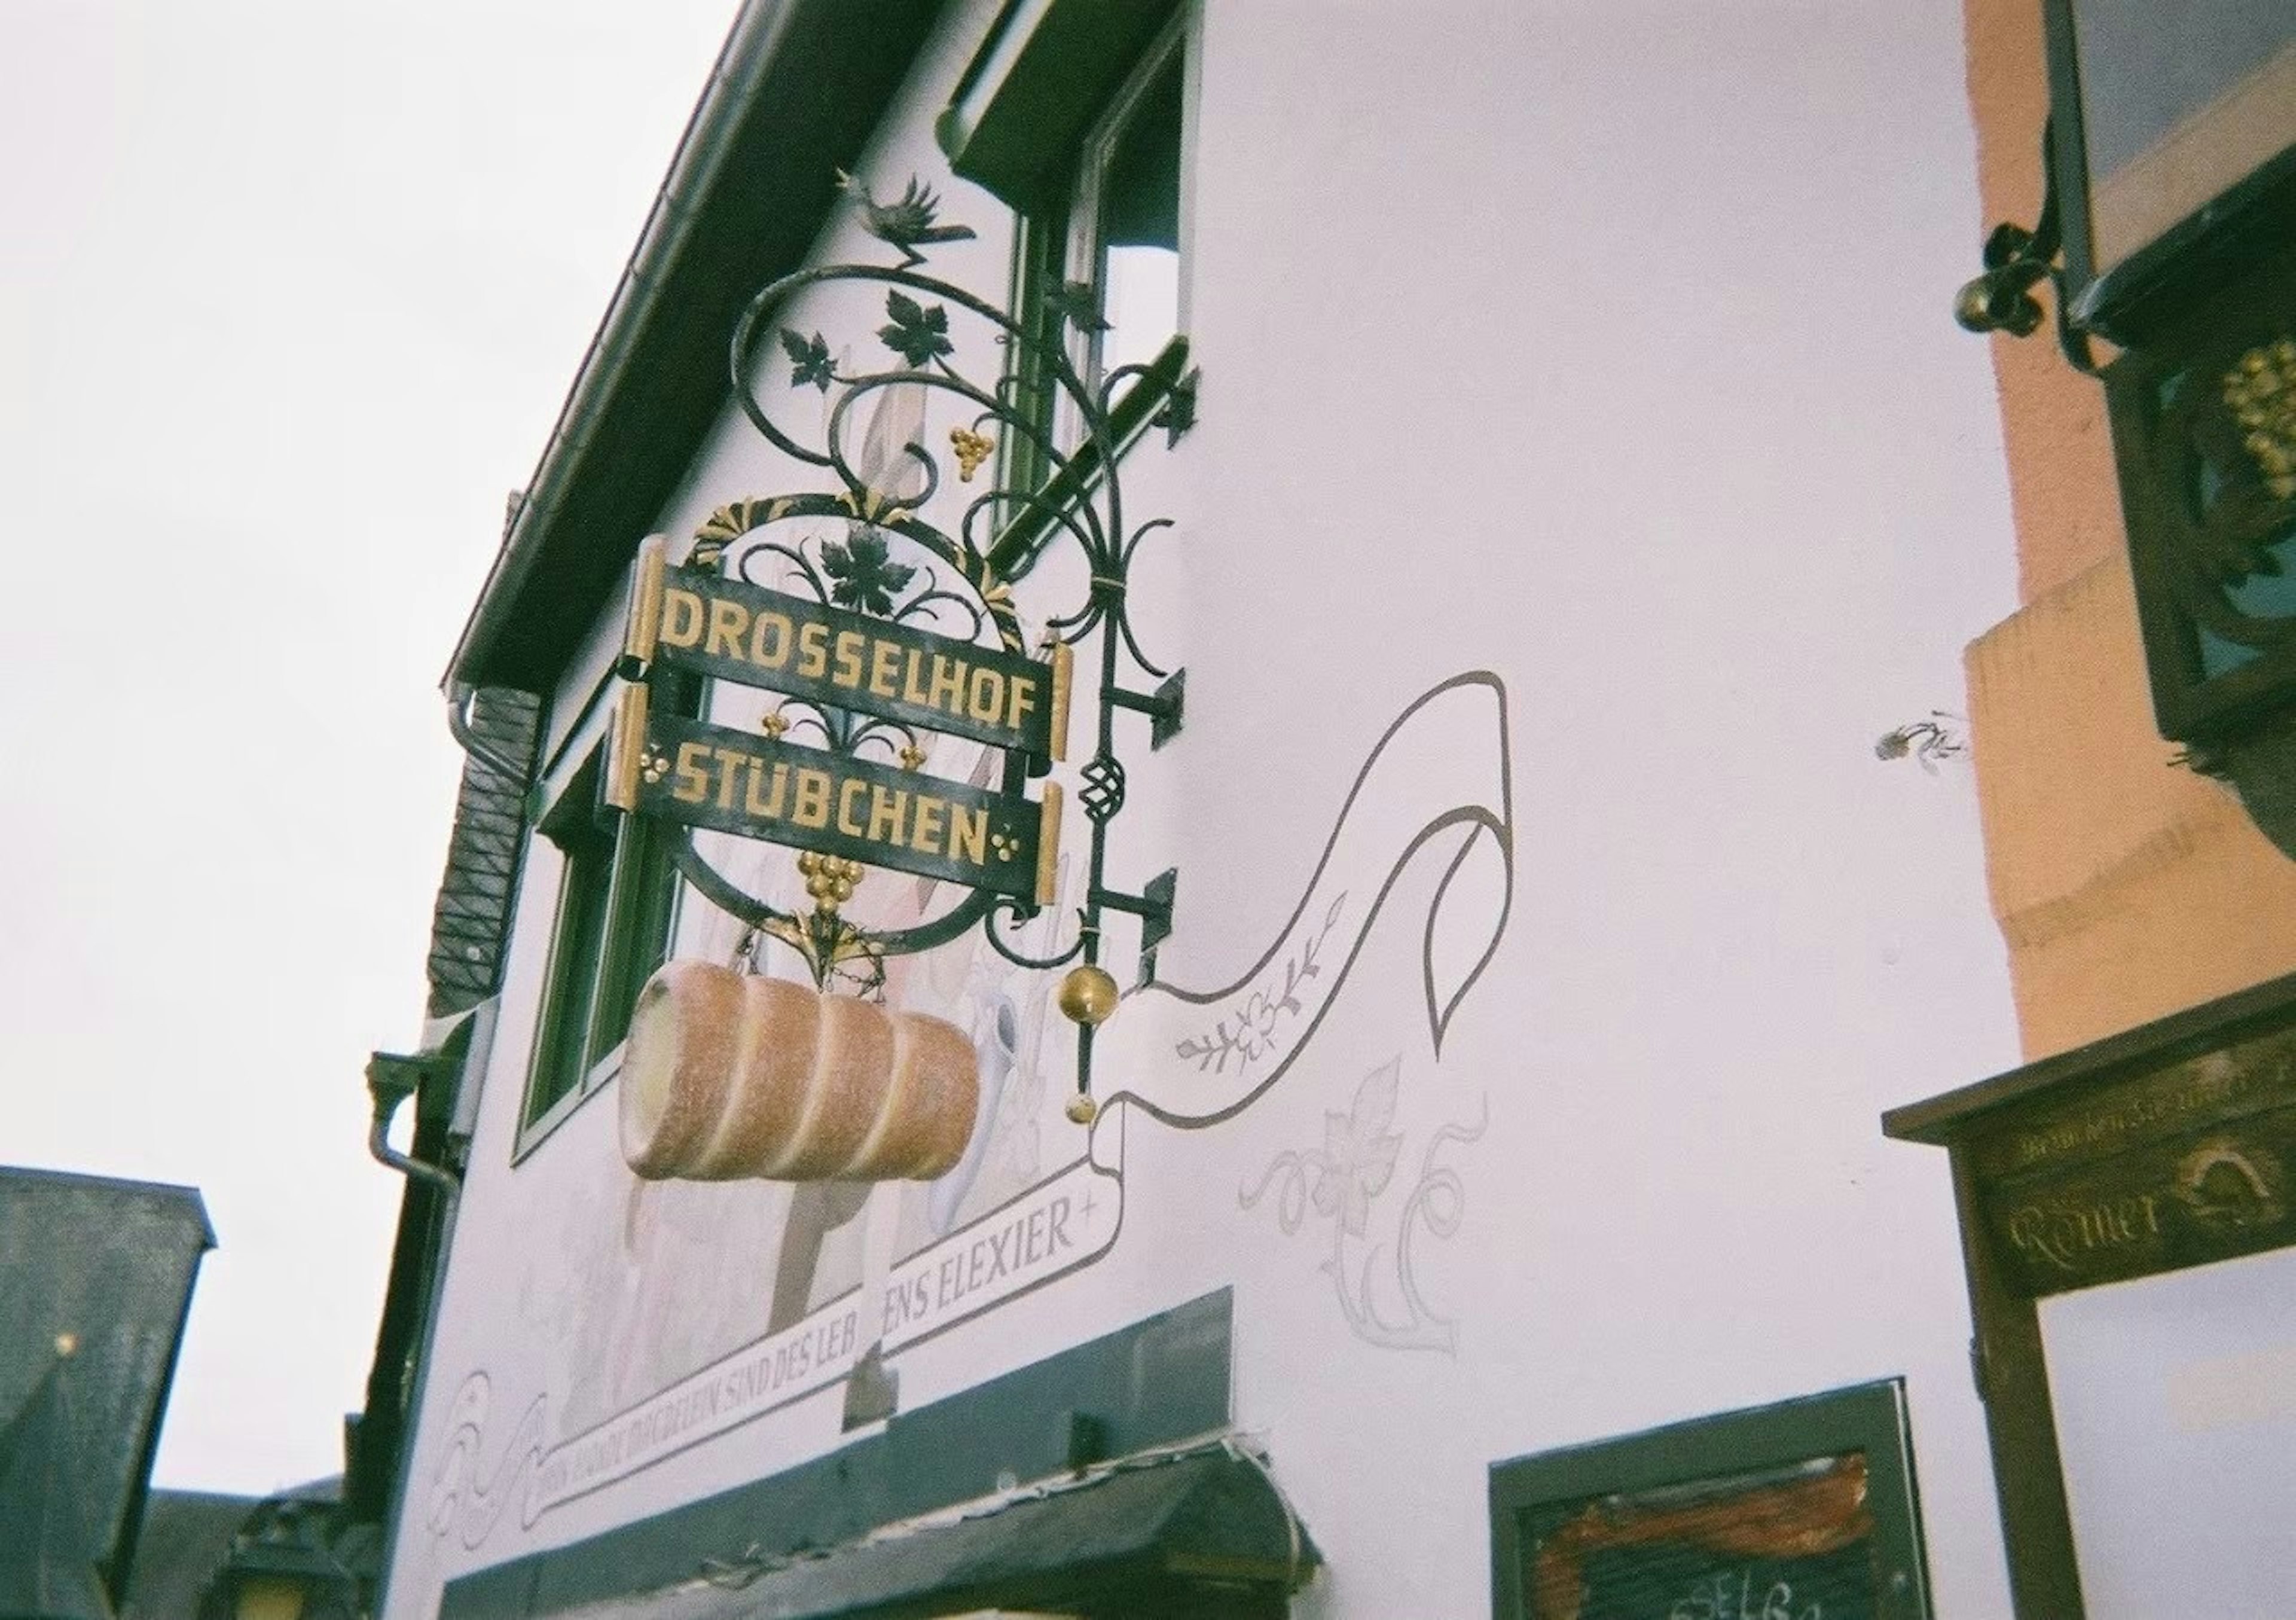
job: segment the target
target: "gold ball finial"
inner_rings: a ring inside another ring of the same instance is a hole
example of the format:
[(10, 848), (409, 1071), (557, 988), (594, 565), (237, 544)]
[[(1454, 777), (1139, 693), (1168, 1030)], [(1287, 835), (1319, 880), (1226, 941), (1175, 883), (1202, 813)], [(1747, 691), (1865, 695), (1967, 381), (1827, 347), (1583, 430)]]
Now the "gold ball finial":
[(1064, 1016), (1081, 1025), (1095, 1026), (1104, 1022), (1117, 1008), (1120, 992), (1112, 976), (1099, 966), (1086, 964), (1073, 968), (1062, 979), (1056, 993), (1056, 1005)]
[(1070, 1099), (1065, 1108), (1066, 1117), (1078, 1125), (1088, 1125), (1094, 1122), (1099, 1111), (1098, 1105), (1090, 1096), (1079, 1093)]
[(76, 1334), (68, 1331), (57, 1335), (54, 1340), (54, 1347), (58, 1356), (70, 1357), (76, 1353), (80, 1341)]

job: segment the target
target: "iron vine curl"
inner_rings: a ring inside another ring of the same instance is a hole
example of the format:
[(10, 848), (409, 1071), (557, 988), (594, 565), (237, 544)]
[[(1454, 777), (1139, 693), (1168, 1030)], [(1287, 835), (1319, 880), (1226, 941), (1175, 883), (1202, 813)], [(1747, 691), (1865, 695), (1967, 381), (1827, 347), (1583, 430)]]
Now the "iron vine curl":
[[(1029, 652), (1011, 588), (1051, 547), (1073, 543), (1086, 582), (1080, 601), (1041, 614), (1037, 654), (1099, 637), (1094, 745), (1078, 762), (1086, 780), (1121, 780), (1113, 719), (1121, 708), (1155, 715), (1160, 740), (1178, 724), (1178, 697), (1130, 689), (1171, 674), (1147, 655), (1128, 614), (1128, 575), (1143, 540), (1172, 525), (1164, 517), (1126, 527), (1116, 407), (1130, 390), (1160, 387), (1154, 366), (1122, 366), (1093, 381), (1078, 371), (1070, 346), (1101, 327), (1094, 291), (1071, 285), (1050, 289), (1040, 309), (1010, 312), (927, 270), (925, 247), (972, 238), (967, 227), (936, 223), (938, 199), (914, 180), (897, 205), (873, 205), (865, 187), (845, 179), (865, 229), (901, 253), (898, 264), (832, 263), (778, 277), (750, 298), (732, 333), (727, 358), (734, 399), (746, 421), (783, 456), (831, 475), (835, 490), (730, 503), (701, 524), (687, 567), (715, 567), (753, 586), (799, 588), (823, 602), (903, 625), (947, 625), (968, 641)], [(672, 851), (676, 869), (712, 904), (799, 950), (822, 985), (839, 974), (882, 985), (883, 958), (955, 940), (978, 922), (993, 950), (1023, 968), (1098, 967), (1108, 909), (1143, 917), (1146, 944), (1169, 928), (1169, 875), (1139, 896), (1105, 887), (1105, 854), (1121, 791), (1088, 814), (1088, 877), (1070, 941), (1043, 955), (1020, 950), (1020, 930), (1041, 912), (1037, 903), (979, 890), (911, 928), (875, 932), (853, 924), (817, 892), (810, 917), (780, 909), (734, 882), (703, 856), (688, 827)], [(882, 290), (886, 323), (873, 334), (898, 363), (848, 370), (851, 348), (835, 356), (820, 331), (801, 332), (779, 318), (802, 293), (846, 284)], [(910, 770), (922, 768), (923, 751), (908, 728), (821, 703), (785, 698), (766, 719), (771, 736), (801, 736), (845, 755), (873, 744)], [(946, 531), (919, 515), (949, 488), (923, 425), (936, 400), (957, 407), (947, 436), (959, 482), (970, 484), (985, 463), (992, 474)], [(818, 443), (785, 427), (764, 396), (803, 399), (810, 388), (825, 401)], [(1052, 763), (1004, 750), (1000, 788), (1014, 798)], [(845, 539), (761, 533), (779, 522), (841, 522)], [(767, 348), (776, 338), (790, 365), (784, 391), (767, 388)], [(993, 382), (967, 374), (963, 349), (999, 357)], [(1078, 1086), (1089, 1090), (1092, 1024), (1079, 1024)], [(885, 538), (898, 537), (927, 559), (921, 566), (893, 560)], [(859, 868), (848, 863), (831, 889), (848, 895)], [(951, 312), (966, 318), (963, 346)]]

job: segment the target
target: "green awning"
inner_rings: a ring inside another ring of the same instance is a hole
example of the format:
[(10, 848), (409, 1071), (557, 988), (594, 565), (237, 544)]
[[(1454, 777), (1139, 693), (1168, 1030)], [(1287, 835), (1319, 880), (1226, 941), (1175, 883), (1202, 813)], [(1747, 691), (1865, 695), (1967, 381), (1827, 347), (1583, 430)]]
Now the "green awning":
[(1114, 1467), (1081, 1481), (1058, 1480), (969, 1510), (961, 1509), (895, 1526), (844, 1546), (773, 1562), (715, 1563), (685, 1583), (560, 1612), (568, 1620), (905, 1620), (992, 1608), (1091, 1614), (1095, 1620), (1132, 1616), (1279, 1616), (1288, 1613), (1287, 1597), (1309, 1579), (1321, 1558), (1267, 1470), (1259, 1462), (1225, 1448)]

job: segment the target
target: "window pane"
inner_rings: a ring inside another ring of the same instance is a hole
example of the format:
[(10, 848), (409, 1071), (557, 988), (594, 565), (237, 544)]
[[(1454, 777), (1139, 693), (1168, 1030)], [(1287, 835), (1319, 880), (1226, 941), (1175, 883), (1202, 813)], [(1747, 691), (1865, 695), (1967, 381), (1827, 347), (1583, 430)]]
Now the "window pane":
[(1111, 247), (1107, 252), (1105, 318), (1111, 324), (1103, 339), (1103, 373), (1126, 366), (1152, 362), (1177, 332), (1178, 256), (1175, 251), (1146, 247)]
[(665, 828), (636, 817), (626, 817), (613, 859), (608, 905), (603, 909), (596, 977), (589, 1018), (590, 1032), (583, 1068), (595, 1064), (625, 1038), (639, 991), (649, 976), (667, 958), (673, 925), (676, 883), (670, 855), (670, 835)]
[(567, 841), (559, 905), (527, 1112), (529, 1122), (579, 1085), (588, 1060), (586, 1039), (601, 953), (606, 934), (612, 861), (612, 843), (586, 828), (581, 835)]
[(1178, 330), (1178, 233), (1182, 83), (1179, 54), (1175, 51), (1146, 87), (1109, 144), (1101, 189), (1097, 228), (1103, 319), (1109, 323), (1101, 341), (1101, 373), (1153, 359)]
[(2288, 0), (2076, 0), (2073, 9), (2095, 259), (2101, 268), (2113, 265), (2189, 215), (2292, 144), (2291, 105), (2296, 103), (2296, 6)]

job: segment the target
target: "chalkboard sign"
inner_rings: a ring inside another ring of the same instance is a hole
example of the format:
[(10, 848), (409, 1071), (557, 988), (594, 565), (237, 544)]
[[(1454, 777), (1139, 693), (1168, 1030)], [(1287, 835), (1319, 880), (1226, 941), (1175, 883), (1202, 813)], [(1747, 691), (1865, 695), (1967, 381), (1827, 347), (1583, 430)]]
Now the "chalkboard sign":
[(1862, 1454), (1854, 1453), (1789, 1467), (1546, 1508), (1536, 1511), (1526, 1577), (1540, 1620), (1871, 1620), (1876, 1581), (1867, 1495), (1870, 1482)]
[(1928, 1612), (1899, 1386), (1890, 1381), (1500, 1464), (1492, 1468), (1495, 1612), (1505, 1620), (1921, 1620)]

